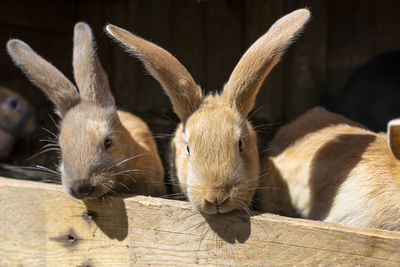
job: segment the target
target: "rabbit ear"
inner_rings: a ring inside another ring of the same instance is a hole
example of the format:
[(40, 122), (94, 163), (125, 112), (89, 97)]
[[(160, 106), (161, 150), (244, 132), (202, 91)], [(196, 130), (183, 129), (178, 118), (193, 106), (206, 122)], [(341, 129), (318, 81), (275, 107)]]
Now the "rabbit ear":
[(46, 94), (55, 105), (58, 112), (61, 117), (72, 107), (78, 103), (80, 99), (79, 93), (76, 88), (61, 72), (31, 49), (32, 48), (22, 41), (15, 39), (13, 39), (7, 42), (7, 50), (14, 62), (25, 74), (28, 78)]
[(112, 25), (107, 25), (106, 30), (109, 34), (124, 45), (132, 54), (143, 62), (146, 68), (150, 73), (162, 86), (164, 90), (169, 97), (172, 103), (175, 112), (182, 121), (186, 120), (201, 104), (203, 100), (203, 95), (201, 90), (187, 70), (179, 61), (168, 52), (162, 48), (135, 35), (127, 31)]
[(388, 125), (387, 133), (388, 137), (389, 147), (392, 153), (396, 159), (400, 160), (400, 119), (394, 119), (389, 122)]
[(253, 108), (256, 96), (263, 81), (272, 68), (276, 65), (287, 48), (301, 31), (310, 17), (310, 12), (306, 9), (299, 9), (283, 17), (274, 23), (272, 27), (251, 46), (242, 57), (233, 71), (229, 79), (224, 88), (222, 95), (235, 107), (245, 115)]
[(105, 72), (98, 58), (96, 51), (96, 44), (90, 26), (84, 22), (80, 22), (75, 25), (74, 32), (73, 63), (74, 77), (80, 92), (81, 98), (94, 102), (102, 106), (106, 106), (115, 105), (115, 102), (110, 90), (107, 74)]

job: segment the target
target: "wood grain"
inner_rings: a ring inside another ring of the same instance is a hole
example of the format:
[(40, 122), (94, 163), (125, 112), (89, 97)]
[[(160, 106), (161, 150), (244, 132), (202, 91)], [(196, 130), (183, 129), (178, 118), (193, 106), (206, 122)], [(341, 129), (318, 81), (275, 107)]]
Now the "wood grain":
[(0, 266), (141, 266), (146, 265), (169, 266), (240, 266), (341, 264), (352, 265), (373, 265), (398, 266), (400, 262), (400, 233), (372, 229), (352, 228), (338, 225), (266, 214), (249, 217), (244, 214), (231, 214), (218, 217), (204, 218), (192, 209), (189, 203), (141, 196), (126, 198), (115, 198), (102, 201), (81, 201), (74, 199), (63, 192), (61, 186), (0, 178)]

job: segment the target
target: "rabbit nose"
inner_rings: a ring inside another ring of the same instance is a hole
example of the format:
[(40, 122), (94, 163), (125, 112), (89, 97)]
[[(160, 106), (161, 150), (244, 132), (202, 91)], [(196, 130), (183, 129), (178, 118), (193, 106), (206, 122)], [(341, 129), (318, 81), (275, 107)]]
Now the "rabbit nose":
[(75, 186), (76, 187), (71, 187), (70, 189), (72, 196), (76, 197), (74, 198), (82, 199), (89, 196), (94, 191), (94, 187), (87, 183), (80, 183)]
[(222, 205), (228, 200), (229, 196), (223, 197), (213, 196), (209, 196), (209, 197), (204, 199), (206, 204), (217, 207), (217, 208)]

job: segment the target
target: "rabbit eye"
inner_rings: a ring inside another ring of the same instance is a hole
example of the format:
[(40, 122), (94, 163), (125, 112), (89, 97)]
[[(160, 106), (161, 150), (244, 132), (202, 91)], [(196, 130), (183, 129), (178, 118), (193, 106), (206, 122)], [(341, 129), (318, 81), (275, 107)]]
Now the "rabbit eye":
[(190, 150), (188, 144), (187, 146), (187, 152), (190, 157)]
[(104, 145), (105, 149), (106, 149), (110, 148), (112, 144), (112, 140), (110, 138), (106, 138), (104, 141)]
[(11, 109), (18, 109), (19, 105), (18, 101), (16, 99), (12, 98), (12, 100), (11, 98), (8, 104)]
[(239, 150), (240, 154), (241, 153), (243, 149), (242, 146), (242, 140), (239, 140), (238, 144)]

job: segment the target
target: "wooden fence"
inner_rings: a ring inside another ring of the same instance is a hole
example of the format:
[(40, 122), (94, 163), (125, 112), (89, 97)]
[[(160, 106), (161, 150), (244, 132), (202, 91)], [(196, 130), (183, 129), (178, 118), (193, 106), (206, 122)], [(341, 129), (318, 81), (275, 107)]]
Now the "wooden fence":
[(250, 217), (244, 214), (234, 214), (204, 218), (192, 209), (189, 203), (185, 202), (140, 196), (125, 198), (115, 198), (104, 201), (82, 201), (74, 199), (64, 192), (61, 186), (41, 183), (0, 178), (0, 266), (141, 266), (146, 265), (169, 266), (222, 266), (319, 265), (382, 266), (400, 266), (400, 233), (380, 230), (361, 228), (353, 228), (340, 225), (300, 219), (288, 218), (270, 214), (264, 214)]

